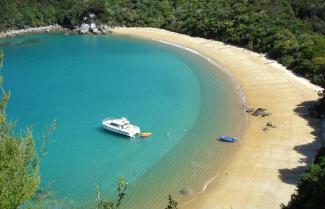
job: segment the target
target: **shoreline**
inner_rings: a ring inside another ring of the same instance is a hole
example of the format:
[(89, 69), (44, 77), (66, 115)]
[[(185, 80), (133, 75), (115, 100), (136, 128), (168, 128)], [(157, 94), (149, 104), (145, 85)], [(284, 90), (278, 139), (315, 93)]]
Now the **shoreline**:
[(43, 32), (60, 31), (64, 31), (65, 29), (61, 26), (57, 24), (55, 25), (50, 25), (46, 26), (34, 27), (23, 29), (13, 30), (9, 30), (5, 32), (1, 32), (0, 35), (0, 39), (5, 38), (10, 38), (15, 36), (24, 34), (29, 33), (39, 33)]
[(158, 42), (162, 43), (176, 47), (186, 50), (196, 55), (201, 57), (209, 62), (213, 65), (215, 66), (228, 76), (231, 81), (234, 85), (237, 91), (236, 93), (238, 94), (240, 102), (240, 105), (244, 105), (242, 107), (246, 110), (248, 107), (248, 103), (245, 95), (241, 87), (240, 88), (240, 83), (232, 77), (232, 75), (222, 66), (210, 59), (209, 57), (205, 56), (194, 50), (180, 45), (178, 44), (172, 43), (167, 41), (157, 40)]
[[(10, 38), (20, 35), (31, 33), (42, 33), (46, 32), (46, 33), (58, 31), (58, 32), (77, 33), (81, 35), (87, 35), (85, 34), (81, 34), (75, 29), (71, 30), (73, 29), (66, 28), (58, 24), (53, 24), (55, 25), (51, 25), (36, 27), (31, 27), (23, 29), (19, 29), (9, 30), (4, 32), (0, 32), (0, 39)], [(107, 31), (109, 32), (99, 34), (99, 33), (88, 32), (87, 34), (90, 35), (106, 35), (111, 33), (111, 31)], [(110, 30), (115, 30), (121, 28), (125, 28), (125, 26), (113, 26), (115, 27), (110, 27)]]
[[(180, 48), (201, 57), (213, 65), (219, 70), (226, 75), (233, 86), (236, 90), (236, 96), (238, 100), (238, 104), (241, 106), (240, 108), (243, 115), (240, 115), (240, 126), (234, 136), (235, 137), (239, 139), (244, 135), (245, 131), (248, 126), (248, 117), (245, 113), (245, 110), (248, 109), (248, 103), (245, 95), (241, 87), (239, 82), (233, 78), (229, 71), (228, 71), (222, 66), (212, 60), (208, 57), (190, 48), (185, 47), (178, 44), (172, 43), (167, 41), (157, 40), (150, 40), (153, 41), (157, 41), (161, 43)], [(191, 200), (183, 202), (184, 203), (181, 204), (186, 205), (194, 201), (195, 201), (197, 195), (204, 193), (211, 183), (213, 183), (219, 176), (221, 171), (217, 171), (216, 173), (203, 184), (202, 188)], [(227, 156), (224, 162), (220, 164), (220, 168), (221, 170), (228, 164), (226, 163), (230, 160), (230, 156), (231, 155)], [(236, 148), (235, 146), (233, 151), (237, 151), (237, 146)]]
[[(260, 107), (265, 108), (273, 114), (265, 118), (248, 115), (248, 127), (244, 133), (236, 151), (229, 161), (216, 175), (215, 179), (209, 180), (202, 193), (195, 196), (193, 200), (181, 205), (181, 208), (201, 208), (205, 209), (232, 208), (247, 208), (252, 209), (267, 208), (271, 209), (280, 208), (281, 203), (286, 204), (295, 190), (297, 181), (300, 173), (313, 158), (322, 143), (317, 139), (320, 135), (320, 121), (307, 116), (312, 102), (318, 99), (317, 91), (322, 89), (303, 78), (298, 77), (275, 61), (266, 59), (263, 55), (252, 52), (245, 49), (229, 45), (216, 41), (198, 38), (154, 28), (120, 28), (113, 30), (113, 34), (129, 36), (163, 42), (182, 47), (202, 56), (211, 61), (231, 75), (234, 81), (238, 83), (246, 98), (248, 107), (256, 108)], [(277, 127), (267, 132), (261, 131), (268, 121), (272, 121)]]
[[(238, 100), (238, 104), (241, 106), (240, 108), (243, 115), (240, 116), (240, 126), (234, 136), (240, 140), (248, 126), (248, 117), (245, 113), (245, 111), (248, 107), (248, 103), (245, 95), (241, 87), (240, 88), (240, 83), (236, 80), (234, 78), (229, 71), (228, 71), (222, 66), (217, 63), (208, 57), (190, 48), (174, 43), (167, 41), (156, 39), (151, 39), (151, 41), (162, 43), (168, 45), (175, 47), (180, 48), (204, 59), (208, 62), (213, 65), (219, 70), (226, 75), (233, 86), (236, 90), (236, 96)], [(196, 195), (195, 193), (193, 198), (189, 200), (182, 203), (183, 206), (185, 206), (196, 200), (197, 196), (203, 194), (209, 186), (211, 184), (219, 177), (221, 172), (217, 171), (214, 175), (209, 178), (202, 186), (200, 190)], [(224, 162), (219, 165), (221, 171), (227, 164), (227, 163), (230, 159), (230, 154), (228, 157), (228, 154)], [(131, 37), (144, 39), (143, 37), (139, 37), (131, 35), (125, 35)], [(233, 148), (235, 152), (238, 148), (237, 147), (233, 147)], [(117, 36), (121, 36), (120, 34)], [(114, 31), (113, 34), (114, 36)]]

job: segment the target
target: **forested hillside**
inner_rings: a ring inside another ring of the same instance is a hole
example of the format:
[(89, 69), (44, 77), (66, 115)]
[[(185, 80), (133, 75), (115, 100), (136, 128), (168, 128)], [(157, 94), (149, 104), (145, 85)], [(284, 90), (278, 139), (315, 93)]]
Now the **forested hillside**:
[(291, 0), (291, 3), (290, 1), (292, 7), (295, 12), (296, 16), (303, 20), (308, 22), (312, 27), (314, 31), (324, 34), (325, 34), (325, 1), (323, 0)]

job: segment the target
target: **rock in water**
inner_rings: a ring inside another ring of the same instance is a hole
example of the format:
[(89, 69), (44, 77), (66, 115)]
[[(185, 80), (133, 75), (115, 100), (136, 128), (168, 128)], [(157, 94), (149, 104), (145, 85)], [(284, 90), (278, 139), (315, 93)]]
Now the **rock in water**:
[(192, 195), (193, 193), (193, 191), (189, 188), (186, 187), (179, 190), (179, 192), (180, 194), (185, 195)]
[(81, 25), (78, 29), (79, 33), (82, 34), (87, 34), (89, 32), (90, 26), (91, 25), (87, 24), (84, 23), (82, 24)]

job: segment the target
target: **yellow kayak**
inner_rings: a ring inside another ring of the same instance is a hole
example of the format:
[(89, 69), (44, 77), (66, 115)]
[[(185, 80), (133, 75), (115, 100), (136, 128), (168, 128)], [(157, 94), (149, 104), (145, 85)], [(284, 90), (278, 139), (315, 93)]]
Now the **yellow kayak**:
[(142, 138), (151, 136), (153, 134), (150, 132), (145, 132), (141, 133), (140, 137), (142, 137)]

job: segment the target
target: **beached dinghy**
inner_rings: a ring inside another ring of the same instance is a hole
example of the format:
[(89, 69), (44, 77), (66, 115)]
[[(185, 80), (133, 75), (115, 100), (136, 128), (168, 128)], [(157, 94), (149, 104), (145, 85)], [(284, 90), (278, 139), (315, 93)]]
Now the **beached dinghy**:
[(238, 139), (232, 137), (226, 136), (220, 136), (219, 139), (221, 141), (234, 143), (238, 141)]
[(130, 124), (131, 123), (127, 120), (128, 119), (123, 117), (119, 119), (115, 119), (107, 118), (101, 121), (104, 128), (105, 129), (109, 131), (117, 133), (128, 136), (134, 138), (135, 138), (136, 135), (140, 133), (140, 128), (137, 126)]

